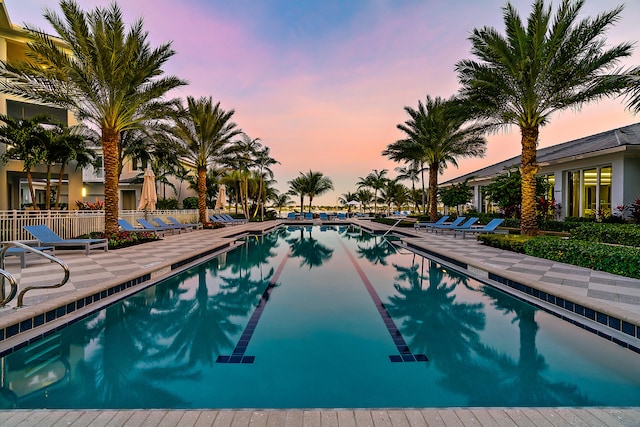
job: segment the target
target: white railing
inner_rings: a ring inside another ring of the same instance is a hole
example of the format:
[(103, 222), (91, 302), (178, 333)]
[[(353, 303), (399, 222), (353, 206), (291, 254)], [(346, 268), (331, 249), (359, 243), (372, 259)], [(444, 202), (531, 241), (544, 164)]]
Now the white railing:
[[(46, 225), (63, 238), (72, 238), (95, 231), (104, 231), (104, 211), (80, 210), (63, 211), (43, 210), (11, 210), (7, 211), (0, 211), (0, 241), (29, 240), (34, 238), (22, 228), (26, 225), (37, 225), (42, 224)], [(168, 216), (173, 216), (179, 221), (186, 223), (193, 223), (198, 221), (198, 210), (177, 210), (157, 211), (149, 212), (128, 210), (119, 212), (120, 218), (125, 219), (136, 227), (136, 219), (143, 218), (150, 220), (156, 216), (166, 220)]]

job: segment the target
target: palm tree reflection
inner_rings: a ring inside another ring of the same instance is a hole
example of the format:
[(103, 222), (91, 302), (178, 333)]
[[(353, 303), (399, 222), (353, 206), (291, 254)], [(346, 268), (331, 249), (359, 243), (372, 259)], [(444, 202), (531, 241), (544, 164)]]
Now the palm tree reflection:
[(287, 242), (290, 246), (292, 258), (300, 258), (300, 266), (308, 266), (310, 270), (313, 267), (318, 267), (322, 265), (332, 257), (334, 250), (321, 243), (312, 236), (312, 227), (307, 228), (308, 236), (305, 236), (305, 228), (299, 228), (299, 237), (287, 239)]

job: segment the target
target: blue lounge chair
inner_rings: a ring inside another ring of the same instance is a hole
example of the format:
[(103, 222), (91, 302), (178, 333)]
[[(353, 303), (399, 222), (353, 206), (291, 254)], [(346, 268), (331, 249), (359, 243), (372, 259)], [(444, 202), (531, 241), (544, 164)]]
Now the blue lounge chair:
[(338, 219), (341, 220), (346, 220), (347, 218), (345, 213), (338, 213)]
[[(21, 268), (26, 268), (26, 255), (30, 253), (29, 251), (19, 247), (10, 247), (6, 249), (5, 256), (16, 256), (20, 258), (20, 264)], [(51, 251), (55, 254), (55, 248), (51, 246), (40, 246), (38, 247), (34, 247), (34, 251)]]
[(170, 216), (166, 218), (174, 225), (190, 226), (194, 229), (201, 229), (203, 224), (199, 223), (182, 223), (173, 217)]
[(466, 233), (495, 233), (497, 227), (501, 225), (505, 220), (501, 218), (495, 218), (488, 223), (484, 226), (479, 228), (453, 229), (455, 238), (457, 232), (461, 232), (464, 239)]
[(287, 215), (287, 220), (296, 220), (296, 214), (293, 212), (289, 212)]
[(448, 227), (442, 226), (434, 229), (436, 233), (440, 230), (444, 232), (445, 231), (452, 230), (456, 230), (460, 231), (464, 230), (471, 229), (472, 225), (476, 223), (479, 219), (478, 217), (472, 217), (467, 220), (463, 223), (455, 227), (449, 226)]
[(420, 227), (424, 227), (426, 230), (429, 226), (436, 225), (443, 225), (449, 217), (448, 215), (444, 215), (439, 219), (435, 222), (417, 222), (413, 225), (417, 232), (418, 231)]
[(162, 236), (164, 236), (164, 230), (159, 227), (154, 227), (154, 229), (153, 230), (145, 228), (137, 228), (132, 225), (127, 221), (123, 219), (119, 219), (118, 222), (119, 226), (125, 231), (130, 232), (154, 232)]
[(210, 215), (210, 219), (214, 222), (219, 223), (226, 225), (237, 225), (239, 224), (238, 222), (228, 221), (230, 220), (224, 218), (219, 215)]
[(190, 225), (178, 224), (169, 224), (165, 222), (160, 218), (158, 217), (154, 217), (153, 220), (158, 226), (163, 227), (171, 228), (179, 230), (180, 233), (181, 231), (182, 230), (189, 231), (193, 229)]
[(176, 230), (179, 234), (181, 230), (177, 227), (170, 226), (166, 227), (159, 227), (152, 224), (147, 221), (148, 220), (142, 219), (138, 219), (136, 220), (145, 230), (152, 231), (165, 231), (170, 230), (173, 234)]
[(106, 252), (108, 249), (108, 239), (63, 239), (52, 230), (45, 225), (32, 225), (30, 226), (23, 226), (23, 228), (36, 238), (41, 246), (64, 247), (70, 248), (75, 247), (83, 247), (87, 256), (91, 250), (101, 248)]
[(325, 212), (321, 212), (319, 215), (320, 220), (326, 221), (330, 219), (329, 218), (328, 216)]
[(230, 222), (234, 222), (239, 224), (248, 222), (247, 221), (247, 220), (243, 218), (235, 218), (228, 214), (220, 214), (219, 216), (226, 220)]
[(309, 212), (307, 213), (305, 213), (304, 218), (306, 220), (313, 220), (313, 214)]
[(437, 224), (433, 224), (425, 227), (428, 229), (430, 229), (437, 232), (437, 229), (445, 228), (443, 229), (461, 226), (463, 222), (464, 222), (466, 218), (461, 216), (453, 220), (453, 222), (449, 223)]

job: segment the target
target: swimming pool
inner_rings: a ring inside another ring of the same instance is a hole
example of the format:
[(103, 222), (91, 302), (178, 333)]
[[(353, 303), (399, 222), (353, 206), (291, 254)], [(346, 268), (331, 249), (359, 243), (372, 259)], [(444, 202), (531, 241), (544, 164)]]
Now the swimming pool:
[(389, 244), (385, 239), (348, 226), (280, 228), (269, 235), (248, 237), (238, 248), (171, 278), (5, 357), (2, 361), (3, 381), (0, 397), (6, 407), (33, 408), (338, 408), (484, 406), (638, 406), (640, 402), (640, 359), (638, 355), (428, 259)]

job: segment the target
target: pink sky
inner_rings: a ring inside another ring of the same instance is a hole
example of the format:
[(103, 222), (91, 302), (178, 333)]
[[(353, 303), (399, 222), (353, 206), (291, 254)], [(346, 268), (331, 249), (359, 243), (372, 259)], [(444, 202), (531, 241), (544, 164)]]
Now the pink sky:
[[(177, 53), (167, 64), (165, 71), (190, 81), (176, 96), (211, 96), (226, 109), (235, 109), (235, 122), (252, 138), (259, 138), (281, 164), (274, 167), (277, 188), (286, 192), (289, 182), (301, 171), (320, 171), (333, 180), (336, 191), (313, 200), (321, 204), (335, 204), (340, 194), (356, 190), (355, 183), (374, 169), (390, 169), (389, 177), (395, 176), (394, 168), (400, 165), (380, 156), (387, 145), (403, 136), (395, 127), (406, 120), (403, 106), (415, 107), (427, 95), (449, 97), (459, 89), (453, 65), (459, 60), (471, 57), (468, 36), (473, 28), (489, 25), (502, 31), (502, 0), (425, 0), (356, 0), (352, 1), (240, 0), (233, 2), (218, 0), (132, 0), (119, 2), (126, 22), (142, 17), (153, 45), (171, 41)], [(567, 111), (556, 114), (541, 131), (540, 148), (634, 123), (640, 120), (625, 109), (623, 100), (615, 99), (586, 106), (579, 112)], [(458, 169), (451, 167), (439, 178), (441, 182), (520, 154), (519, 131), (512, 128), (508, 133), (490, 136), (485, 159), (460, 159)], [(46, 6), (59, 12), (58, 2), (45, 0), (4, 0), (10, 17), (14, 24), (29, 23), (50, 31), (42, 16), (41, 9)], [(607, 35), (610, 44), (637, 40), (640, 2), (628, 1), (620, 21)], [(620, 4), (609, 0), (588, 0), (584, 12), (591, 16)], [(109, 4), (109, 0), (82, 0), (78, 3), (85, 9)], [(514, 4), (524, 17), (529, 13), (531, 1), (515, 0)], [(640, 65), (638, 49), (624, 65)]]

